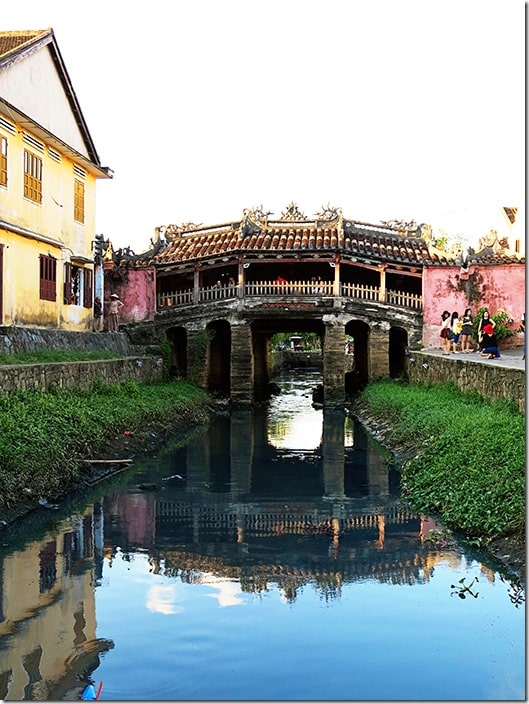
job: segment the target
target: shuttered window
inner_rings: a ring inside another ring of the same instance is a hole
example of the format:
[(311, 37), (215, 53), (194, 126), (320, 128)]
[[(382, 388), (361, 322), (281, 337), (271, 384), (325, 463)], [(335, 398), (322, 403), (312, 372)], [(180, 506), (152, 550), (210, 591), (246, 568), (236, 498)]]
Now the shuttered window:
[(77, 222), (84, 223), (85, 219), (85, 188), (84, 183), (77, 179), (74, 179), (74, 218)]
[(92, 270), (88, 269), (84, 269), (84, 285), (83, 306), (86, 308), (92, 308), (93, 284), (93, 274)]
[(41, 300), (56, 301), (56, 280), (57, 262), (55, 258), (44, 255), (40, 255), (40, 283), (39, 287)]
[(6, 137), (0, 135), (0, 185), (7, 186), (8, 179), (7, 176), (7, 154), (8, 142)]
[(75, 296), (73, 291), (72, 282), (72, 266), (70, 262), (66, 262), (64, 266), (64, 279), (63, 302), (65, 304), (71, 304), (75, 303)]
[(42, 203), (42, 159), (31, 152), (24, 150), (24, 197), (28, 198), (38, 203)]

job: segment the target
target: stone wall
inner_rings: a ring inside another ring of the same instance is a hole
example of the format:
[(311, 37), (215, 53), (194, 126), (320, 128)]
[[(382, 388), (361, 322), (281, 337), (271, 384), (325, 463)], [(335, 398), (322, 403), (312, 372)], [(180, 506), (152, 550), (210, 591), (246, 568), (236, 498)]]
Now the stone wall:
[(47, 390), (51, 387), (58, 387), (64, 389), (75, 387), (89, 387), (96, 379), (104, 383), (120, 383), (131, 380), (141, 383), (148, 383), (161, 380), (163, 373), (162, 357), (149, 357), (127, 357), (122, 359), (38, 364), (14, 365), (0, 365), (0, 392), (5, 394), (34, 389)]
[(433, 383), (453, 382), (464, 392), (476, 389), (484, 398), (513, 400), (521, 411), (525, 413), (525, 370), (501, 367), (450, 356), (446, 359), (414, 350), (408, 360), (407, 368), (410, 382)]
[(125, 333), (103, 333), (87, 332), (42, 328), (29, 328), (10, 326), (0, 326), (0, 353), (15, 354), (26, 352), (32, 352), (44, 349), (55, 349), (81, 351), (103, 350), (110, 351), (125, 355), (138, 354), (142, 348), (132, 344)]

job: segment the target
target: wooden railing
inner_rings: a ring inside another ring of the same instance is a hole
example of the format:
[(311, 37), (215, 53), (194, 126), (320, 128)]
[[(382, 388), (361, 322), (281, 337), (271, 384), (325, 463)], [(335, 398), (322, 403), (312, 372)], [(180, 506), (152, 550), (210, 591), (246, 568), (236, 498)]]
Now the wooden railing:
[[(244, 297), (271, 297), (275, 298), (294, 297), (333, 297), (333, 282), (298, 281), (282, 283), (272, 281), (257, 281), (244, 283)], [(344, 298), (390, 304), (400, 307), (420, 311), (422, 307), (422, 296), (388, 289), (384, 291), (376, 286), (340, 283), (340, 295)], [(198, 303), (207, 303), (237, 298), (239, 290), (237, 284), (218, 285), (198, 289), (197, 296)], [(194, 293), (192, 289), (181, 291), (161, 293), (157, 295), (157, 310), (165, 309), (175, 306), (188, 306), (194, 303)]]
[(244, 288), (245, 296), (304, 296), (308, 297), (321, 296), (333, 296), (333, 283), (322, 281), (311, 281), (300, 281), (280, 283), (272, 281), (247, 282)]

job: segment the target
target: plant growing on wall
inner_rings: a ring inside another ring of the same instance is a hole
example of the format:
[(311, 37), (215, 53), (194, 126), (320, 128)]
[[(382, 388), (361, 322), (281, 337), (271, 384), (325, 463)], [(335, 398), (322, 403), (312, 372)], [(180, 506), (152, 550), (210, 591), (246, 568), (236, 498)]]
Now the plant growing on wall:
[(162, 340), (159, 345), (162, 357), (163, 363), (163, 379), (168, 380), (170, 376), (170, 372), (172, 359), (172, 350), (171, 345), (168, 340)]
[(189, 339), (188, 353), (189, 357), (189, 368), (193, 379), (197, 376), (204, 364), (209, 347), (215, 336), (215, 332), (212, 330), (205, 330), (199, 331)]

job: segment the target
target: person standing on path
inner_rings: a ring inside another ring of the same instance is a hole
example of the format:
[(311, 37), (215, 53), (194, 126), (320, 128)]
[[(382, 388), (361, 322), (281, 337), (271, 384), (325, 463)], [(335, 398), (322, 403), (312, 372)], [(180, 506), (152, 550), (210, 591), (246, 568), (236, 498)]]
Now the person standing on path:
[(442, 339), (443, 350), (442, 355), (449, 355), (451, 350), (451, 317), (449, 311), (445, 310), (442, 314), (441, 319), (441, 325), (440, 336)]
[(124, 304), (120, 300), (118, 295), (114, 293), (110, 297), (109, 313), (108, 328), (109, 332), (119, 332), (119, 313)]
[(473, 318), (471, 312), (471, 308), (467, 307), (465, 310), (461, 320), (462, 321), (461, 340), (461, 353), (468, 353), (473, 351), (471, 348), (471, 341), (473, 329)]
[(457, 311), (454, 311), (451, 316), (450, 328), (452, 332), (451, 347), (453, 353), (457, 353), (457, 347), (461, 330), (459, 315)]
[(486, 307), (484, 310), (478, 326), (478, 340), (477, 351), (479, 352), (483, 347), (482, 341), (484, 329), (485, 326), (490, 325), (495, 329), (496, 323), (491, 317), (488, 309)]
[(521, 318), (521, 326), (520, 328), (523, 334), (523, 354), (522, 359), (525, 360), (526, 348), (525, 326), (525, 312), (523, 312)]

